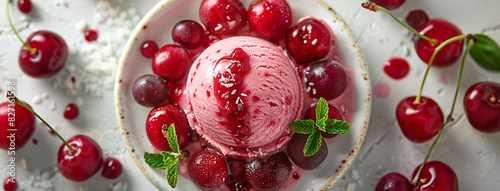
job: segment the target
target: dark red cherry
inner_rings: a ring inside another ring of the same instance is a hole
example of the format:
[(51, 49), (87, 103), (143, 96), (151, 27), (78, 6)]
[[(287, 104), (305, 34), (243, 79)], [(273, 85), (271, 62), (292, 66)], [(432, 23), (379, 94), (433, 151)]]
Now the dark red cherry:
[(89, 29), (91, 30), (86, 30), (84, 33), (85, 40), (88, 42), (92, 42), (97, 40), (98, 38), (98, 31), (95, 29)]
[(185, 113), (176, 106), (172, 105), (161, 105), (152, 109), (149, 114), (147, 118), (146, 125), (146, 132), (149, 140), (153, 146), (162, 151), (172, 151), (168, 142), (165, 136), (167, 131), (162, 127), (168, 128), (172, 123), (174, 124), (180, 148), (183, 149), (190, 141), (192, 136), (191, 131)]
[(144, 57), (149, 58), (153, 58), (155, 54), (158, 50), (158, 45), (153, 41), (147, 40), (149, 41), (145, 41), (141, 46), (141, 53)]
[(99, 171), (102, 165), (103, 160), (101, 148), (99, 146), (93, 139), (84, 135), (77, 135), (67, 140), (68, 144), (75, 150), (72, 153), (64, 143), (60, 146), (58, 154), (58, 164), (59, 170), (63, 176), (70, 180), (79, 182), (87, 180)]
[(106, 157), (103, 161), (103, 168), (101, 174), (104, 177), (110, 179), (114, 179), (120, 176), (122, 172), (123, 168), (121, 163), (120, 162), (120, 161), (115, 158), (111, 157)]
[(190, 20), (183, 20), (178, 22), (174, 25), (174, 26), (172, 30), (172, 37), (174, 41), (174, 42), (178, 43), (182, 46), (187, 49), (193, 49), (199, 47), (202, 43), (204, 39), (204, 32), (205, 32), (202, 26), (197, 22)]
[(26, 43), (28, 45), (35, 51), (31, 52), (23, 45), (19, 53), (19, 64), (22, 71), (27, 75), (31, 77), (40, 78), (46, 78), (54, 75), (62, 69), (66, 62), (68, 55), (68, 49), (64, 39), (57, 34), (49, 31), (38, 31), (33, 33), (27, 38)]
[(245, 26), (247, 21), (247, 14), (244, 5), (238, 0), (203, 0), (200, 6), (199, 13), (199, 17), (202, 23), (206, 26), (207, 30), (216, 35), (222, 35), (233, 34), (237, 32)]
[(330, 100), (338, 97), (344, 92), (347, 87), (348, 77), (346, 72), (343, 66), (338, 62), (334, 60), (323, 60), (311, 64), (307, 69), (305, 74), (306, 84), (307, 89), (312, 96), (316, 98), (322, 97), (327, 100)]
[(225, 159), (220, 155), (212, 151), (202, 150), (194, 155), (190, 161), (188, 167), (188, 172), (191, 179), (196, 185), (204, 189), (213, 189), (221, 187), (227, 179), (228, 175), (228, 165)]
[(26, 13), (26, 14), (31, 12), (32, 8), (32, 4), (30, 0), (18, 0), (17, 2), (19, 10), (24, 13)]
[(330, 32), (329, 28), (322, 21), (313, 18), (309, 18), (302, 21), (295, 25), (290, 29), (288, 30), (285, 38), (286, 42), (286, 48), (288, 52), (295, 60), (301, 64), (305, 64), (311, 62), (324, 58), (329, 52), (331, 48), (331, 46), (335, 46), (335, 42), (333, 36)]
[(418, 29), (429, 22), (430, 20), (429, 16), (427, 14), (424, 10), (418, 9), (417, 10), (413, 10), (409, 12), (405, 19), (406, 23), (411, 27), (414, 29)]
[(421, 104), (414, 104), (415, 97), (408, 97), (402, 100), (398, 105), (396, 111), (396, 116), (397, 120), (402, 132), (410, 141), (418, 143), (422, 143), (427, 141), (434, 137), (439, 131), (443, 123), (444, 119), (443, 114), (440, 108), (437, 103), (433, 100), (429, 98), (421, 96)]
[(7, 102), (0, 103), (0, 148), (9, 151), (22, 148), (30, 139), (35, 129), (35, 116), (31, 112), (20, 105), (16, 104), (12, 104), (7, 101)]
[[(341, 113), (335, 106), (328, 104), (329, 109), (328, 118), (331, 119), (343, 120)], [(317, 105), (312, 106), (314, 107), (309, 108), (304, 118), (307, 119), (311, 119), (315, 121), (316, 121), (316, 107)], [(322, 137), (325, 138), (332, 138), (338, 135), (334, 134), (331, 134), (321, 131)]]
[(473, 127), (479, 131), (488, 133), (500, 131), (500, 84), (493, 82), (481, 82), (473, 85), (468, 89), (464, 97), (464, 109), (466, 113), (468, 120)]
[(288, 155), (293, 162), (295, 164), (301, 168), (307, 170), (311, 170), (317, 167), (325, 160), (328, 155), (328, 147), (323, 139), (320, 149), (314, 154), (310, 156), (304, 156), (303, 149), (307, 141), (308, 135), (295, 133), (292, 137), (288, 143), (287, 147), (287, 151)]
[(185, 49), (178, 45), (169, 44), (162, 47), (155, 55), (152, 60), (152, 69), (154, 73), (165, 79), (170, 82), (175, 82), (179, 81), (184, 77), (188, 70), (190, 65), (190, 58), (188, 53)]
[(137, 103), (146, 107), (151, 107), (156, 106), (164, 102), (168, 98), (170, 91), (169, 87), (166, 80), (155, 74), (146, 74), (141, 76), (135, 80), (132, 86), (132, 95), (134, 99)]
[(406, 0), (368, 0), (371, 2), (376, 3), (376, 4), (385, 8), (389, 10), (395, 9), (401, 6), (405, 1)]
[(288, 4), (285, 0), (259, 0), (251, 3), (248, 9), (248, 18), (251, 29), (260, 37), (268, 40), (273, 41), (280, 39), (286, 31), (290, 26), (292, 22), (292, 16), (290, 8)]
[(17, 182), (15, 178), (10, 176), (8, 176), (4, 181), (3, 185), (4, 191), (15, 191), (17, 188)]
[(412, 187), (408, 179), (400, 173), (393, 172), (385, 175), (380, 179), (375, 188), (375, 191), (412, 191)]
[[(412, 190), (417, 191), (458, 191), (459, 189), (458, 179), (453, 169), (444, 163), (439, 161), (431, 161), (426, 163), (423, 169), (419, 178), (419, 184)], [(414, 177), (420, 167), (420, 165), (416, 167), (412, 177)]]
[(64, 114), (64, 118), (68, 119), (69, 120), (75, 119), (79, 114), (79, 111), (78, 106), (72, 103), (70, 105), (69, 103), (65, 109)]
[(255, 160), (251, 162), (246, 164), (245, 169), (245, 177), (249, 185), (255, 190), (276, 190), (282, 187), (290, 177), (292, 170), (292, 164), (287, 156), (284, 153), (280, 152), (271, 155), (265, 158)]
[(403, 78), (409, 73), (410, 67), (406, 59), (402, 58), (391, 58), (391, 59), (385, 62), (383, 68), (384, 72), (390, 77), (394, 79), (398, 80)]
[[(424, 25), (418, 29), (418, 32), (430, 38), (435, 40), (438, 44), (434, 44), (424, 39), (420, 39), (414, 43), (416, 51), (421, 60), (428, 64), (433, 53), (439, 45), (445, 41), (450, 38), (459, 35), (463, 35), (460, 29), (451, 23), (445, 20), (439, 19), (432, 19)], [(451, 43), (447, 45), (441, 49), (434, 59), (433, 66), (441, 67), (445, 67), (453, 64), (460, 58), (463, 48), (464, 40), (460, 40)]]

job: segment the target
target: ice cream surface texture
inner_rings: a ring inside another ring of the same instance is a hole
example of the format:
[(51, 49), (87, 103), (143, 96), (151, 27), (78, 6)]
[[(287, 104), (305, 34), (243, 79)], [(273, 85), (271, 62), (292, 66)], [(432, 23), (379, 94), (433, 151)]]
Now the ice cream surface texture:
[(227, 38), (215, 43), (202, 52), (194, 62), (189, 72), (186, 85), (188, 97), (187, 115), (191, 127), (195, 129), (199, 135), (205, 139), (213, 146), (227, 156), (240, 159), (257, 157), (261, 157), (280, 149), (286, 144), (293, 134), (288, 127), (289, 123), (301, 118), (303, 106), (303, 92), (301, 79), (293, 63), (280, 47), (260, 38), (244, 36)]

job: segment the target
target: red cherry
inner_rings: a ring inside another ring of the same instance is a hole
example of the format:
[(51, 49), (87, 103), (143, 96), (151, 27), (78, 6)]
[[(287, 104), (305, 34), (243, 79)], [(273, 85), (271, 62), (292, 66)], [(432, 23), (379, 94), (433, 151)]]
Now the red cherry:
[(413, 10), (409, 12), (405, 19), (406, 23), (411, 27), (415, 29), (418, 29), (429, 22), (430, 21), (429, 17), (425, 11), (420, 9), (416, 9), (418, 10)]
[(295, 133), (292, 137), (287, 146), (287, 151), (288, 155), (293, 162), (295, 164), (301, 168), (307, 170), (311, 170), (317, 167), (325, 160), (328, 155), (328, 148), (325, 141), (323, 139), (320, 149), (314, 154), (310, 156), (304, 156), (303, 149), (307, 141), (308, 135)]
[(302, 21), (294, 26), (288, 30), (285, 38), (286, 42), (286, 48), (288, 52), (295, 60), (301, 64), (305, 64), (314, 61), (324, 58), (329, 52), (331, 48), (331, 46), (335, 46), (335, 42), (333, 36), (327, 26), (321, 21), (313, 18), (309, 18)]
[(190, 58), (188, 52), (183, 48), (178, 45), (170, 44), (162, 47), (154, 56), (152, 60), (152, 69), (154, 73), (160, 76), (170, 82), (175, 82), (179, 81), (184, 77), (188, 70), (190, 65)]
[(31, 12), (32, 8), (32, 4), (30, 0), (18, 0), (17, 5), (18, 3), (18, 7), (20, 11), (27, 14)]
[(258, 36), (268, 40), (273, 41), (277, 40), (281, 38), (292, 23), (292, 16), (290, 8), (288, 4), (285, 0), (259, 0), (251, 3), (250, 7), (248, 9), (248, 18), (251, 29), (255, 32)]
[(158, 45), (153, 41), (145, 41), (141, 46), (141, 53), (144, 57), (149, 58), (153, 58), (155, 54), (158, 50)]
[[(412, 190), (417, 191), (458, 191), (459, 189), (458, 179), (454, 171), (446, 164), (439, 161), (431, 161), (426, 163), (423, 169), (419, 178), (419, 184)], [(413, 178), (420, 167), (420, 165), (415, 168), (413, 175)]]
[(370, 0), (370, 2), (376, 3), (376, 4), (385, 8), (389, 10), (395, 9), (401, 6), (405, 1), (406, 0)]
[[(433, 44), (427, 40), (421, 39), (415, 42), (415, 48), (417, 53), (423, 62), (428, 63), (433, 53), (439, 45), (445, 41), (450, 38), (458, 35), (462, 35), (461, 30), (451, 23), (445, 20), (439, 19), (432, 19), (424, 25), (418, 29), (418, 32), (430, 38), (435, 40), (438, 44)], [(441, 67), (445, 67), (450, 65), (456, 62), (460, 58), (463, 48), (464, 40), (460, 40), (451, 43), (442, 48), (436, 56), (433, 62), (433, 66)]]
[(69, 120), (75, 119), (79, 114), (79, 111), (78, 106), (72, 103), (70, 105), (69, 103), (64, 112), (64, 118), (68, 119)]
[(104, 177), (110, 179), (114, 179), (120, 176), (122, 172), (123, 168), (122, 165), (119, 160), (116, 159), (112, 157), (106, 157), (103, 161), (103, 168), (101, 174)]
[(15, 178), (13, 177), (8, 176), (4, 181), (3, 185), (4, 191), (15, 191), (17, 188), (17, 182)]
[(70, 180), (79, 182), (87, 180), (99, 171), (101, 167), (103, 162), (101, 149), (97, 143), (91, 138), (84, 135), (77, 135), (67, 140), (68, 144), (75, 150), (72, 153), (64, 143), (60, 146), (58, 154), (58, 165), (59, 169), (63, 176)]
[(190, 160), (188, 168), (189, 175), (194, 183), (198, 186), (204, 189), (211, 189), (218, 188), (222, 186), (226, 180), (228, 176), (228, 166), (226, 160), (220, 155), (212, 151), (202, 150), (194, 155), (192, 159)]
[(306, 82), (306, 86), (311, 96), (317, 98), (322, 97), (327, 100), (330, 100), (339, 97), (344, 92), (347, 87), (348, 80), (348, 76), (343, 66), (338, 62), (334, 60), (323, 60), (311, 64), (307, 68), (305, 76)]
[[(164, 102), (168, 97), (170, 93), (170, 89), (168, 85), (166, 80), (157, 75), (153, 74), (146, 74), (141, 76), (135, 80), (132, 86), (132, 95), (135, 101), (141, 105), (148, 107), (156, 106)], [(171, 103), (176, 103), (175, 101)]]
[(153, 146), (162, 151), (172, 151), (168, 142), (164, 135), (163, 127), (165, 124), (167, 128), (172, 123), (174, 124), (180, 148), (183, 149), (191, 140), (191, 129), (189, 126), (185, 113), (176, 106), (172, 105), (161, 105), (152, 109), (149, 114), (147, 118), (146, 125), (146, 132), (149, 140)]
[(411, 191), (412, 187), (408, 179), (400, 173), (393, 172), (385, 175), (380, 179), (375, 188), (375, 191)]
[(202, 26), (197, 22), (190, 20), (183, 20), (178, 22), (174, 25), (174, 26), (172, 30), (172, 36), (173, 40), (181, 45), (187, 49), (193, 49), (199, 47), (202, 43), (204, 39), (204, 32), (205, 32)]
[(496, 132), (500, 131), (500, 84), (493, 82), (481, 82), (473, 85), (468, 89), (464, 97), (464, 108), (467, 115), (468, 120), (473, 127), (479, 131), (489, 133)]
[(269, 157), (258, 159), (246, 164), (245, 169), (245, 177), (249, 185), (255, 190), (276, 190), (282, 187), (290, 177), (292, 170), (292, 164), (287, 156), (284, 153), (280, 152), (270, 155)]
[(202, 23), (206, 26), (207, 30), (216, 35), (222, 35), (233, 34), (237, 32), (246, 25), (247, 19), (247, 14), (244, 5), (238, 0), (203, 0), (200, 6), (199, 13), (199, 17)]
[[(343, 120), (341, 113), (335, 106), (328, 104), (329, 109), (328, 118), (331, 119)], [(304, 118), (307, 119), (311, 119), (315, 121), (316, 121), (316, 109), (317, 105), (315, 105), (309, 109), (306, 114)], [(331, 134), (321, 131), (322, 137), (325, 138), (332, 138), (338, 135), (334, 134)]]
[(89, 29), (91, 30), (86, 30), (84, 33), (85, 40), (88, 42), (92, 42), (97, 40), (98, 38), (98, 31), (95, 29)]
[(26, 44), (30, 46), (34, 51), (33, 53), (28, 50), (24, 45), (19, 52), (19, 65), (23, 72), (29, 76), (37, 78), (46, 78), (54, 75), (62, 69), (66, 62), (68, 55), (68, 49), (64, 39), (57, 34), (49, 31), (38, 31), (31, 34), (27, 39)]
[(390, 77), (397, 80), (403, 78), (409, 73), (410, 67), (407, 61), (403, 58), (392, 58), (384, 63), (383, 69), (386, 74)]
[[(4, 102), (0, 104), (0, 148), (6, 150), (19, 149), (23, 147), (30, 139), (35, 129), (35, 116), (31, 112), (20, 105), (16, 104), (12, 104), (8, 102)], [(12, 144), (11, 140), (15, 141)]]
[(421, 104), (414, 104), (415, 97), (408, 97), (402, 100), (398, 105), (396, 111), (396, 117), (399, 125), (402, 131), (406, 138), (413, 142), (420, 143), (426, 142), (435, 136), (439, 131), (443, 123), (444, 119), (443, 114), (440, 108), (437, 103), (433, 100), (429, 98), (421, 96)]

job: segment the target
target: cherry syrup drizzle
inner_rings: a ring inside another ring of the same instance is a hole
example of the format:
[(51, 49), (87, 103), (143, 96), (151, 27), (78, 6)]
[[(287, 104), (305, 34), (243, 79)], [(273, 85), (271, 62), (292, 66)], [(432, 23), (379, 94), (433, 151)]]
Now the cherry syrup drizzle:
[(245, 106), (245, 97), (250, 92), (244, 92), (241, 83), (245, 73), (244, 66), (248, 66), (248, 57), (244, 51), (240, 48), (236, 48), (229, 56), (221, 58), (218, 64), (229, 62), (229, 65), (218, 72), (214, 78), (214, 87), (213, 87), (219, 106), (222, 111), (226, 119), (225, 124), (220, 124), (228, 127), (228, 129), (234, 136), (235, 141), (239, 147), (245, 148), (249, 147), (244, 142), (244, 138), (250, 134), (250, 130), (247, 124), (246, 126), (247, 112)]

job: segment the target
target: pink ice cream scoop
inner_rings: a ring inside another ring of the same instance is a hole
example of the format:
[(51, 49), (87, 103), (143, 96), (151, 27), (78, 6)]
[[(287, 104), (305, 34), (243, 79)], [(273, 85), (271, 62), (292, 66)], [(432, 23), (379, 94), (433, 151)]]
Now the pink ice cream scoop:
[(187, 108), (188, 120), (191, 126), (206, 140), (225, 155), (235, 158), (244, 158), (261, 157), (280, 149), (286, 144), (293, 134), (288, 127), (289, 123), (301, 118), (303, 105), (302, 83), (298, 73), (293, 63), (280, 47), (260, 38), (239, 36), (224, 39), (208, 47), (194, 62), (189, 72), (187, 83), (188, 104)]

